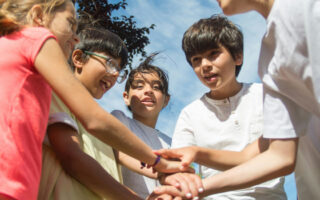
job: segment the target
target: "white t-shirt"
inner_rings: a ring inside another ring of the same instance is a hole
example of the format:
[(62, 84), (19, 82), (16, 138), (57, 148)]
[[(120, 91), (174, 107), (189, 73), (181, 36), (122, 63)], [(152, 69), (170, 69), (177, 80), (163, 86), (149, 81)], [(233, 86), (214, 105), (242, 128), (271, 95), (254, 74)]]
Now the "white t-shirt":
[(320, 183), (320, 124), (320, 61), (320, 0), (276, 0), (267, 19), (267, 31), (262, 42), (259, 66), (259, 74), (264, 85), (264, 131), (263, 136), (266, 138), (293, 138), (300, 137), (299, 141), (297, 162), (295, 172), (299, 200), (320, 199), (320, 193), (319, 187)]
[[(128, 117), (121, 111), (115, 110), (110, 113), (117, 118), (124, 124), (134, 133), (145, 143), (153, 149), (169, 148), (171, 142), (171, 138), (161, 132), (157, 130), (147, 126), (136, 120)], [(155, 187), (160, 185), (157, 180), (146, 177), (136, 173), (130, 170), (123, 166), (122, 167), (123, 183), (127, 186), (135, 191), (140, 197), (145, 198), (151, 193), (152, 193)]]
[[(199, 99), (186, 106), (182, 111), (177, 122), (172, 141), (172, 148), (183, 147), (193, 145), (220, 150), (225, 150), (240, 151), (262, 135), (262, 86), (261, 84), (243, 84), (242, 89), (234, 96), (221, 100), (217, 100), (211, 99), (204, 95)], [(250, 188), (213, 195), (206, 198), (218, 200), (223, 199), (241, 199), (245, 200), (256, 199), (263, 200), (286, 199), (286, 195), (283, 188), (284, 178), (281, 177)], [(200, 166), (200, 173), (203, 178), (206, 178), (220, 172), (204, 166)]]
[(267, 31), (262, 42), (259, 64), (259, 74), (264, 85), (264, 137), (269, 138), (293, 138), (305, 134), (309, 119), (312, 113), (320, 118), (320, 79), (320, 62), (319, 58), (320, 44), (320, 0), (276, 0), (267, 19)]

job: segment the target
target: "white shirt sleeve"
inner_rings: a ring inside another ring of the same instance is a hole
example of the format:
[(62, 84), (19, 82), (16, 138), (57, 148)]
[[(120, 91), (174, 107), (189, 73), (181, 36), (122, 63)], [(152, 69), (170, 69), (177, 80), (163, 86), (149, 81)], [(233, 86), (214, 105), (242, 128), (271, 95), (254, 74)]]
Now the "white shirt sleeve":
[[(283, 95), (276, 92), (264, 86), (263, 91), (264, 89), (264, 105), (263, 116), (264, 120), (263, 133), (263, 137), (268, 138), (277, 138), (281, 139), (288, 138), (296, 138), (300, 135), (304, 134), (307, 127), (308, 119), (310, 117), (309, 113), (300, 107), (291, 100)], [(305, 120), (300, 121), (304, 118)]]
[(182, 110), (178, 119), (173, 136), (172, 141), (171, 148), (177, 148), (189, 146), (196, 145), (196, 143), (194, 135), (194, 131), (192, 126), (192, 122), (185, 111), (186, 110)]
[(317, 99), (318, 104), (320, 104), (320, 58), (319, 54), (320, 48), (320, 33), (319, 35), (320, 29), (320, 1), (311, 0), (307, 0), (310, 2), (306, 3), (305, 2), (306, 7), (304, 12), (305, 14), (305, 20), (304, 18), (305, 23), (306, 41), (309, 55), (310, 65), (312, 69), (313, 81), (314, 92)]

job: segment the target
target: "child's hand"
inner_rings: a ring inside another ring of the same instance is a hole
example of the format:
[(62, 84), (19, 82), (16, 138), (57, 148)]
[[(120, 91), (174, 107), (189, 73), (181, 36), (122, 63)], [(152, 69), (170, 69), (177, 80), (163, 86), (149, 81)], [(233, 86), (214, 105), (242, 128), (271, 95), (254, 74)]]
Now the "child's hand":
[(190, 146), (188, 147), (173, 149), (165, 149), (155, 150), (154, 153), (158, 155), (160, 155), (164, 158), (169, 159), (177, 159), (181, 160), (181, 170), (183, 171), (190, 166), (190, 164), (196, 160), (197, 152), (197, 148), (194, 146)]
[(185, 172), (194, 173), (195, 171), (194, 169), (188, 166), (182, 166), (181, 162), (180, 161), (176, 161), (168, 160), (164, 158), (161, 158), (160, 162), (155, 166), (154, 165), (153, 169), (158, 172), (168, 173)]
[(152, 193), (145, 199), (148, 200), (171, 200), (173, 199), (171, 195), (167, 194), (158, 194)]
[(177, 187), (181, 192), (183, 196), (189, 199), (193, 197), (193, 199), (197, 199), (198, 197), (198, 193), (204, 192), (203, 191), (203, 187), (202, 182), (199, 176), (195, 174), (185, 173), (175, 173), (177, 174), (166, 175), (160, 176), (159, 180), (161, 184), (166, 185), (171, 185)]
[[(173, 186), (167, 185), (163, 185), (165, 186), (160, 186), (156, 188), (155, 189), (152, 194), (156, 195), (160, 195), (164, 194), (169, 195), (175, 198), (172, 199), (174, 200), (181, 200), (186, 198), (184, 196), (183, 198), (183, 193), (177, 188)], [(195, 198), (192, 199), (195, 200), (200, 199), (195, 197)]]

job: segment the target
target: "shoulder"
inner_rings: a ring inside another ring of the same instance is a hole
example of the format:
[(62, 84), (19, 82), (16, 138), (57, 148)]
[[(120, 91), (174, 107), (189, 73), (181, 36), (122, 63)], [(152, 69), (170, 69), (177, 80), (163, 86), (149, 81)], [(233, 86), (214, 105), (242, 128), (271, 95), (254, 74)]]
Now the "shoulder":
[[(168, 148), (171, 144), (172, 140), (172, 138), (165, 134), (159, 131), (158, 135), (161, 141), (162, 140), (165, 144), (166, 142), (166, 144)], [(164, 145), (162, 146), (165, 148), (166, 148)]]
[(48, 125), (51, 125), (57, 123), (63, 123), (68, 125), (75, 129), (77, 131), (79, 131), (79, 128), (75, 119), (73, 116), (73, 115), (68, 108), (54, 92), (52, 94), (52, 99), (50, 107), (50, 113), (48, 123)]
[(45, 38), (56, 38), (48, 29), (41, 27), (29, 27), (21, 30), (21, 36), (27, 37), (31, 39), (35, 39), (38, 40), (44, 37)]
[(247, 95), (253, 96), (257, 98), (262, 97), (263, 91), (263, 87), (262, 83), (243, 83), (243, 87), (244, 93), (242, 94)]
[(114, 110), (110, 113), (117, 118), (123, 118), (128, 117), (124, 114), (125, 113), (119, 110)]
[(112, 115), (118, 119), (118, 120), (127, 125), (131, 122), (129, 121), (132, 121), (132, 119), (127, 116), (123, 111), (117, 110), (113, 110), (111, 113)]
[(182, 110), (182, 112), (199, 112), (199, 109), (203, 106), (205, 101), (206, 101), (205, 98), (205, 94), (200, 98), (195, 100), (189, 104), (185, 106)]

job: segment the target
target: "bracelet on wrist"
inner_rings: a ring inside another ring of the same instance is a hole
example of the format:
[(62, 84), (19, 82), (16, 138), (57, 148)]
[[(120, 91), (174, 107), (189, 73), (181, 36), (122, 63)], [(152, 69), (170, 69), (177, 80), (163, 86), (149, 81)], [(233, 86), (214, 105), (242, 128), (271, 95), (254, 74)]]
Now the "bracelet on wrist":
[(141, 169), (143, 169), (143, 168), (147, 166), (149, 169), (150, 167), (154, 167), (160, 162), (161, 156), (159, 155), (157, 155), (157, 157), (155, 161), (152, 165), (148, 165), (148, 166), (145, 164), (147, 163), (141, 162)]

